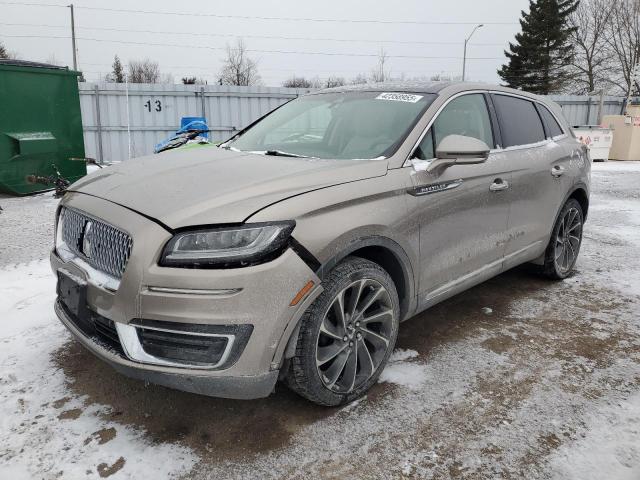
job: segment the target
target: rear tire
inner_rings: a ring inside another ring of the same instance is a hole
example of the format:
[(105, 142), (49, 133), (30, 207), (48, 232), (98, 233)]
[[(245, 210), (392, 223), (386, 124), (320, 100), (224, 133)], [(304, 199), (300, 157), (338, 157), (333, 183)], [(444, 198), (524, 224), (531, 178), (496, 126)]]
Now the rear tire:
[(554, 226), (550, 240), (546, 250), (543, 269), (543, 275), (550, 279), (561, 280), (568, 277), (573, 272), (578, 256), (581, 244), (584, 219), (582, 208), (578, 201), (572, 198), (568, 200), (562, 209)]
[(376, 263), (357, 257), (349, 257), (333, 269), (323, 283), (325, 289), (304, 314), (301, 319), (301, 328), (297, 339), (295, 355), (290, 361), (286, 379), (290, 388), (303, 397), (319, 405), (334, 406), (345, 404), (359, 398), (375, 383), (386, 364), (395, 344), (399, 322), (399, 302), (396, 288), (389, 274)]

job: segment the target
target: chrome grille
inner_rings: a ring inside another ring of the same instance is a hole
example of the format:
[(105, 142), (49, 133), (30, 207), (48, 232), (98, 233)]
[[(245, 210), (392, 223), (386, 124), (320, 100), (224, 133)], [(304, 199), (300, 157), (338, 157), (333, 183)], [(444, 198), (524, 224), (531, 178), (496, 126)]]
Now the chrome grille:
[[(121, 278), (131, 253), (133, 241), (128, 234), (108, 224), (69, 208), (62, 208), (59, 220), (62, 224), (62, 239), (70, 250), (95, 268), (117, 278)], [(90, 246), (90, 251), (85, 252), (83, 246)]]

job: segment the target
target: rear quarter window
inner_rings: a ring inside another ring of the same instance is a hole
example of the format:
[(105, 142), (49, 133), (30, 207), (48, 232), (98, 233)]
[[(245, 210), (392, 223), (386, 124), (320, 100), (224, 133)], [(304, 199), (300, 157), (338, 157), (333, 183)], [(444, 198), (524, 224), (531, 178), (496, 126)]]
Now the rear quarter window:
[(552, 138), (564, 133), (562, 129), (555, 118), (551, 113), (544, 105), (538, 104), (539, 111), (541, 115), (544, 122), (547, 133), (547, 136)]
[(504, 95), (494, 94), (492, 97), (497, 113), (501, 131), (503, 146), (504, 148), (508, 147), (531, 144), (545, 140), (545, 135), (541, 119), (533, 102), (521, 98)]

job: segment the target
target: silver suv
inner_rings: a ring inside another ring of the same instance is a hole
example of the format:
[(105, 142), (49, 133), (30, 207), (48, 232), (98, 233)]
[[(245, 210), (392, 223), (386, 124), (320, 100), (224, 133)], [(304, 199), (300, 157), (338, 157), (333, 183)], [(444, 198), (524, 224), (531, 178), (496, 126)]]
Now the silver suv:
[(589, 198), (590, 160), (555, 104), (543, 98), (498, 86), (463, 84), (372, 85), (319, 91), (296, 99), (266, 115), (218, 147), (176, 150), (107, 168), (72, 185), (60, 204), (51, 263), (58, 277), (56, 314), (89, 350), (127, 375), (190, 392), (230, 398), (255, 398), (269, 395), (280, 378), (305, 398), (322, 405), (340, 405), (363, 395), (377, 380), (394, 347), (400, 323), (435, 304), (519, 264), (532, 261), (548, 278), (563, 279), (572, 272), (580, 247)]

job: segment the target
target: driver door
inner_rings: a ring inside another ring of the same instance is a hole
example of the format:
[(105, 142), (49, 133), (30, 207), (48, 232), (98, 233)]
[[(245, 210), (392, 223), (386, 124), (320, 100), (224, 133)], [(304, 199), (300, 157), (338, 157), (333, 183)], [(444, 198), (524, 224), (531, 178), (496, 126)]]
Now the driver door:
[(505, 155), (494, 152), (495, 140), (487, 101), (483, 93), (470, 93), (455, 97), (440, 112), (414, 152), (415, 163), (424, 166), (434, 158), (440, 141), (448, 135), (454, 134), (473, 137), (485, 142), (492, 150), (484, 163), (452, 165), (431, 173), (417, 167), (412, 173), (413, 184), (412, 201), (414, 218), (419, 222), (420, 236), (420, 293), (419, 304), (424, 308), (457, 292), (494, 275), (500, 271), (505, 250), (510, 198), (509, 186), (511, 177)]

